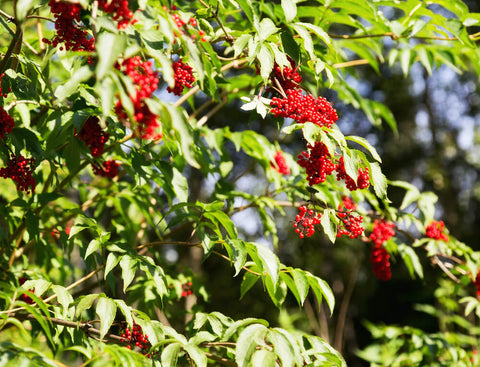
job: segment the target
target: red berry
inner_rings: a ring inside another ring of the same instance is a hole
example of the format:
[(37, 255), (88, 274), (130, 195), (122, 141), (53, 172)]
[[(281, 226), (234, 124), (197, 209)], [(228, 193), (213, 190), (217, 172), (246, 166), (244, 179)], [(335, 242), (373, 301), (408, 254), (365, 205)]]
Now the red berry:
[(309, 121), (322, 127), (323, 126), (330, 127), (339, 119), (336, 111), (326, 99), (322, 97), (315, 98), (310, 94), (302, 94), (301, 89), (290, 89), (286, 90), (286, 96), (282, 99), (275, 97), (273, 97), (270, 104), (272, 107), (271, 112), (276, 117), (290, 118), (299, 123), (304, 123)]
[(177, 60), (179, 61), (173, 63), (172, 66), (174, 72), (175, 84), (173, 88), (169, 87), (167, 89), (168, 92), (179, 96), (182, 94), (184, 87), (191, 88), (195, 80), (193, 76), (193, 69), (187, 64), (183, 63), (181, 59)]
[(334, 171), (335, 167), (330, 154), (325, 144), (317, 141), (314, 146), (308, 144), (308, 152), (302, 152), (297, 158), (297, 163), (306, 169), (307, 177), (310, 186), (324, 182), (325, 182), (327, 175), (330, 175)]
[(27, 159), (21, 155), (16, 156), (12, 154), (7, 166), (0, 169), (0, 177), (13, 179), (16, 182), (17, 190), (24, 191), (28, 194), (33, 193), (35, 190), (36, 183), (34, 178), (32, 176), (35, 170), (35, 160), (32, 158)]
[(290, 170), (284, 156), (282, 150), (281, 152), (280, 150), (276, 152), (274, 157), (276, 165), (272, 163), (271, 162), (271, 167), (275, 169), (281, 174), (285, 175), (289, 175), (290, 174)]
[[(13, 117), (9, 115), (7, 111), (4, 110), (3, 106), (0, 106), (0, 139), (4, 139), (6, 135), (10, 133), (13, 130), (14, 126), (14, 122)], [(1, 87), (0, 89), (0, 94), (1, 92)]]
[(446, 242), (450, 241), (449, 240), (448, 236), (444, 233), (443, 232), (445, 226), (443, 221), (432, 221), (426, 228), (426, 233), (427, 237), (435, 239), (442, 240)]

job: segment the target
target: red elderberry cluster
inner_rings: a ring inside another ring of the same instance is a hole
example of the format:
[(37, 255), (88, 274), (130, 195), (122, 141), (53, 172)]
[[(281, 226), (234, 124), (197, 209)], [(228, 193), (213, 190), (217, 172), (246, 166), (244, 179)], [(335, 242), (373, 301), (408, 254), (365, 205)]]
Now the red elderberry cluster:
[(183, 298), (188, 296), (192, 294), (192, 282), (188, 282), (182, 285), (182, 290), (181, 297)]
[(2, 80), (3, 76), (4, 78), (4, 74), (3, 72), (0, 76), (0, 97), (2, 97), (6, 98), (9, 92), (11, 92), (11, 88), (10, 88), (5, 92), (3, 92), (1, 84)]
[(3, 106), (0, 106), (0, 139), (4, 139), (6, 135), (10, 133), (13, 130), (14, 126), (14, 122), (13, 117), (9, 115), (7, 111), (4, 110)]
[[(136, 86), (136, 91), (130, 97), (134, 106), (134, 113), (133, 118), (136, 123), (137, 131), (143, 139), (160, 139), (163, 133), (159, 132), (161, 126), (157, 115), (151, 112), (145, 100), (151, 97), (158, 86), (158, 73), (152, 70), (152, 61), (142, 61), (139, 55), (134, 57), (126, 59), (116, 67), (121, 70), (132, 79), (133, 84)], [(120, 120), (127, 121), (128, 117), (120, 101), (118, 101), (116, 107), (116, 112)]]
[(32, 175), (33, 175), (35, 168), (35, 160), (32, 158), (27, 159), (21, 155), (16, 156), (12, 154), (7, 166), (0, 169), (0, 177), (13, 179), (16, 182), (17, 190), (24, 191), (28, 194), (34, 193), (36, 184), (35, 180)]
[(299, 207), (299, 214), (296, 215), (295, 220), (293, 224), (295, 231), (302, 240), (305, 236), (310, 237), (314, 234), (315, 230), (315, 225), (320, 224), (321, 217), (321, 213), (319, 213), (312, 209), (308, 209), (305, 205)]
[(303, 94), (300, 89), (288, 89), (286, 92), (286, 97), (284, 98), (273, 97), (270, 104), (273, 108), (271, 110), (275, 117), (279, 117), (290, 118), (299, 123), (304, 123), (309, 121), (321, 127), (325, 126), (329, 128), (339, 119), (336, 111), (328, 101), (322, 97), (315, 98), (310, 94)]
[(389, 260), (390, 256), (383, 245), (387, 241), (395, 235), (395, 231), (394, 230), (395, 224), (382, 219), (383, 220), (375, 220), (373, 225), (372, 232), (369, 238), (375, 244), (371, 249), (371, 254), (370, 261), (372, 264), (372, 270), (376, 277), (384, 282), (391, 278), (391, 269)]
[(131, 349), (136, 347), (140, 349), (142, 354), (146, 355), (147, 357), (151, 357), (155, 352), (151, 354), (148, 350), (150, 346), (147, 335), (143, 333), (142, 329), (139, 325), (134, 323), (131, 330), (126, 324), (121, 332), (121, 338), (122, 338), (121, 342), (125, 342), (128, 343), (127, 348)]
[(337, 216), (340, 218), (341, 222), (338, 228), (337, 234), (337, 238), (341, 237), (342, 235), (346, 235), (352, 239), (356, 238), (362, 235), (364, 231), (364, 227), (362, 226), (363, 220), (363, 216), (359, 215), (354, 215), (351, 210), (344, 212), (337, 212)]
[(281, 174), (288, 175), (290, 174), (290, 170), (284, 156), (283, 152), (280, 150), (275, 153), (274, 157), (276, 165), (272, 162), (271, 167), (275, 169)]
[(81, 5), (54, 0), (50, 0), (49, 4), (51, 11), (55, 17), (55, 24), (56, 34), (53, 40), (44, 39), (42, 41), (55, 47), (59, 44), (64, 44), (65, 50), (82, 51), (87, 51), (91, 52), (95, 51), (95, 42), (94, 38), (90, 37), (85, 28), (81, 24), (80, 13), (81, 15)]
[(381, 245), (395, 235), (394, 227), (395, 229), (395, 224), (382, 219), (383, 220), (375, 220), (370, 238), (376, 245)]
[(104, 132), (99, 124), (99, 118), (95, 116), (90, 116), (85, 122), (82, 128), (78, 134), (77, 132), (77, 137), (84, 142), (89, 149), (94, 157), (98, 157), (103, 154), (105, 143), (108, 141), (109, 135), (108, 133)]
[(169, 93), (173, 93), (178, 96), (182, 94), (184, 87), (191, 88), (193, 83), (194, 83), (195, 79), (193, 75), (193, 69), (189, 65), (182, 62), (182, 59), (177, 60), (179, 61), (173, 63), (172, 66), (174, 72), (175, 84), (173, 88), (167, 86), (167, 90)]
[(337, 180), (344, 179), (347, 188), (352, 191), (359, 189), (364, 189), (368, 188), (370, 184), (369, 179), (369, 171), (367, 167), (363, 168), (365, 169), (358, 168), (358, 175), (356, 184), (351, 177), (346, 174), (343, 157), (340, 157), (339, 161), (335, 168), (337, 175)]
[(351, 192), (358, 189), (365, 189), (370, 185), (369, 180), (369, 173), (368, 168), (360, 169), (358, 171), (357, 184), (352, 178), (346, 174), (344, 164), (343, 157), (340, 158), (337, 164), (334, 163), (334, 159), (330, 154), (326, 145), (321, 142), (315, 142), (315, 145), (308, 144), (307, 147), (308, 151), (304, 151), (299, 155), (297, 157), (297, 163), (302, 167), (306, 169), (307, 177), (310, 186), (324, 182), (328, 175), (332, 174), (335, 170), (337, 173), (337, 180), (344, 179), (347, 187)]
[(432, 221), (426, 228), (426, 236), (433, 239), (442, 240), (446, 242), (450, 241), (449, 240), (448, 236), (444, 233), (443, 232), (445, 225), (443, 221)]
[(119, 163), (113, 160), (110, 160), (103, 162), (102, 166), (94, 165), (92, 165), (92, 169), (95, 175), (101, 176), (104, 177), (113, 178), (117, 176), (118, 172), (118, 168), (120, 165)]
[(372, 264), (372, 270), (377, 278), (383, 281), (388, 281), (391, 277), (391, 271), (390, 264), (389, 260), (390, 256), (385, 248), (381, 245), (376, 245), (371, 248), (371, 254), (370, 261)]
[(316, 142), (314, 146), (308, 144), (307, 147), (308, 151), (303, 151), (297, 158), (297, 163), (302, 167), (306, 169), (307, 177), (310, 186), (324, 182), (325, 182), (327, 175), (330, 175), (334, 171), (335, 167), (330, 154), (326, 145), (320, 142)]
[(129, 6), (128, 0), (99, 0), (98, 3), (99, 8), (106, 12), (106, 13), (113, 14), (113, 18), (117, 23), (117, 29), (125, 29), (131, 21), (133, 22), (136, 20), (132, 20), (134, 13), (129, 9), (128, 4)]

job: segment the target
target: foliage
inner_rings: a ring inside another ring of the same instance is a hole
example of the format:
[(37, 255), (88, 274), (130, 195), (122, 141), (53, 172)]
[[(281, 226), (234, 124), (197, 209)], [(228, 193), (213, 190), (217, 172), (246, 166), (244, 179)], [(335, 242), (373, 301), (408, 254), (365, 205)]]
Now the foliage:
[[(478, 44), (480, 17), (459, 0), (408, 1), (284, 0), (277, 2), (243, 0), (151, 1), (110, 2), (82, 0), (78, 3), (35, 0), (2, 1), (0, 131), (0, 212), (1, 269), (0, 294), (1, 366), (12, 363), (108, 365), (205, 366), (209, 364), (248, 366), (346, 366), (343, 356), (325, 340), (298, 327), (281, 327), (255, 316), (237, 320), (218, 312), (203, 312), (210, 292), (197, 272), (200, 260), (221, 259), (231, 264), (233, 276), (241, 276), (241, 298), (260, 282), (266, 297), (280, 310), (291, 295), (301, 308), (314, 302), (335, 311), (335, 296), (329, 284), (313, 272), (285, 263), (277, 251), (280, 242), (278, 219), (288, 217), (300, 238), (323, 235), (338, 247), (346, 240), (368, 243), (375, 274), (384, 282), (391, 278), (389, 258), (403, 262), (412, 278), (423, 278), (426, 258), (446, 275), (435, 292), (444, 308), (436, 313), (429, 305), (418, 306), (439, 320), (443, 328), (435, 334), (408, 326), (368, 326), (377, 341), (358, 355), (377, 365), (474, 365), (477, 351), (479, 306), (476, 293), (479, 253), (450, 235), (436, 214), (436, 195), (406, 182), (389, 180), (382, 172), (382, 157), (366, 137), (344, 135), (336, 123), (340, 118), (330, 102), (317, 94), (335, 94), (340, 101), (364, 112), (367, 119), (378, 128), (388, 128), (400, 135), (392, 112), (380, 102), (366, 99), (352, 85), (358, 65), (368, 65), (379, 74), (381, 64), (400, 68), (406, 77), (417, 61), (430, 73), (441, 65), (480, 75)], [(227, 106), (235, 106), (258, 122), (277, 126), (276, 139), (263, 135), (255, 124), (208, 126), (214, 115)], [(248, 209), (258, 214), (264, 228), (261, 239), (249, 239), (233, 216)], [(305, 150), (292, 155), (281, 146), (287, 138), (305, 142)], [(251, 191), (240, 186), (239, 179), (253, 171), (261, 184)], [(397, 208), (387, 197), (391, 187), (403, 190), (403, 201)], [(198, 187), (201, 179), (209, 180), (209, 187)]]

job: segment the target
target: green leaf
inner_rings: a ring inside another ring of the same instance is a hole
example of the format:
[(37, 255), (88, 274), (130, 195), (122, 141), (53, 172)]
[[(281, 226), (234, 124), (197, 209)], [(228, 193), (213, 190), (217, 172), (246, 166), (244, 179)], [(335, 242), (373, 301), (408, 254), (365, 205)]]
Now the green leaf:
[(385, 175), (381, 171), (380, 165), (375, 162), (369, 164), (370, 180), (373, 184), (374, 189), (375, 193), (380, 199), (387, 200), (387, 181)]
[(278, 280), (279, 272), (279, 260), (277, 256), (266, 246), (261, 244), (252, 243), (255, 247), (258, 255), (263, 265), (263, 270), (267, 272), (267, 273), (272, 279), (274, 286), (275, 286)]
[(190, 344), (187, 344), (183, 346), (184, 350), (186, 351), (197, 367), (206, 367), (207, 365), (207, 358), (204, 352), (198, 347), (194, 345)]
[(271, 351), (265, 349), (261, 349), (254, 352), (249, 365), (254, 366), (271, 367), (275, 367), (276, 365), (276, 361), (277, 357), (275, 353)]
[(304, 27), (305, 28), (310, 30), (323, 40), (324, 42), (327, 46), (331, 46), (332, 42), (329, 35), (321, 28), (318, 26), (310, 23), (306, 23), (298, 22), (299, 23), (295, 23), (295, 25), (299, 25)]
[(104, 274), (104, 278), (105, 280), (112, 269), (118, 264), (121, 259), (121, 257), (116, 253), (110, 252), (107, 257)]
[(249, 272), (246, 272), (243, 277), (242, 282), (240, 287), (240, 291), (241, 295), (240, 294), (240, 298), (241, 300), (244, 296), (253, 286), (260, 278), (260, 276), (258, 276)]
[(287, 23), (291, 22), (296, 16), (297, 12), (297, 8), (296, 3), (294, 0), (281, 0), (281, 4), (286, 20)]
[(180, 144), (182, 151), (183, 155), (186, 160), (191, 166), (200, 170), (200, 166), (195, 157), (195, 144), (193, 136), (193, 128), (185, 119), (173, 105), (166, 104), (168, 110), (170, 114), (172, 121), (172, 127), (175, 132), (175, 138)]
[(303, 270), (299, 269), (293, 269), (293, 278), (296, 286), (299, 292), (302, 307), (309, 291), (308, 279)]
[(237, 342), (237, 346), (235, 356), (235, 361), (239, 367), (246, 367), (250, 365), (250, 361), (254, 352), (256, 351), (257, 344), (263, 344), (263, 340), (269, 330), (262, 324), (254, 324), (247, 327), (239, 336)]
[(134, 320), (133, 320), (131, 308), (126, 304), (124, 300), (118, 299), (113, 300), (116, 304), (118, 308), (124, 316), (128, 325), (131, 327), (133, 327)]
[(262, 44), (258, 53), (257, 57), (259, 61), (260, 65), (260, 73), (265, 83), (266, 83), (269, 77), (274, 65), (274, 55), (272, 50), (268, 44)]
[(311, 288), (315, 294), (319, 304), (320, 304), (323, 297), (325, 298), (329, 307), (331, 314), (333, 314), (334, 304), (335, 306), (335, 300), (334, 295), (331, 289), (327, 283), (323, 280), (307, 272), (306, 273), (308, 281)]
[(101, 242), (97, 239), (93, 239), (89, 244), (86, 250), (84, 258), (86, 260), (88, 257), (90, 255), (96, 251), (101, 247)]
[(411, 63), (411, 50), (409, 49), (405, 49), (401, 51), (400, 58), (400, 62), (401, 66), (404, 76), (407, 76), (408, 74)]
[(275, 25), (273, 21), (269, 18), (263, 18), (259, 25), (258, 29), (257, 29), (260, 40), (263, 41), (267, 40), (270, 36), (274, 34), (279, 30)]
[(172, 183), (173, 186), (178, 199), (181, 202), (186, 202), (188, 201), (189, 191), (188, 183), (186, 177), (182, 175), (180, 171), (175, 167), (172, 167), (173, 176)]
[(234, 48), (234, 57), (237, 57), (243, 53), (245, 48), (250, 40), (253, 36), (249, 34), (243, 34), (235, 40), (233, 48)]
[(417, 254), (413, 248), (404, 244), (398, 244), (397, 248), (402, 258), (406, 265), (411, 277), (414, 278), (416, 273), (419, 278), (423, 279), (423, 269)]
[(280, 280), (284, 282), (287, 286), (288, 288), (295, 297), (297, 301), (297, 302), (300, 306), (302, 303), (299, 292), (295, 283), (289, 272), (281, 272), (280, 275)]
[(225, 246), (229, 255), (230, 260), (233, 262), (234, 266), (236, 272), (235, 272), (234, 276), (237, 276), (246, 262), (247, 252), (246, 246), (242, 240), (235, 239), (231, 239), (227, 238), (225, 244)]
[(124, 33), (115, 34), (107, 32), (102, 32), (98, 37), (96, 44), (96, 49), (101, 50), (98, 54), (98, 61), (96, 65), (96, 76), (97, 80), (102, 80), (106, 74), (113, 66), (116, 61), (125, 48), (126, 42), (126, 38)]
[(281, 362), (282, 367), (286, 367), (290, 366), (291, 367), (295, 366), (295, 350), (288, 339), (281, 333), (280, 333), (275, 330), (271, 330), (268, 332), (267, 339), (274, 345), (275, 354), (277, 355)]
[(133, 280), (134, 279), (137, 267), (137, 260), (134, 258), (128, 255), (123, 255), (120, 261), (120, 266), (122, 270), (122, 277), (124, 284), (123, 288), (123, 292), (126, 292), (126, 290)]
[(66, 315), (69, 309), (69, 304), (73, 303), (73, 299), (72, 295), (68, 292), (66, 288), (59, 285), (53, 285), (52, 288), (53, 292), (56, 294), (58, 303), (63, 307), (63, 315)]
[(320, 222), (324, 231), (324, 232), (332, 243), (335, 243), (336, 239), (337, 229), (337, 225), (331, 220), (331, 216), (336, 214), (334, 209), (326, 208), (328, 209), (325, 209), (320, 220)]
[(82, 297), (76, 307), (76, 312), (75, 314), (76, 318), (79, 318), (85, 310), (89, 309), (93, 304), (93, 302), (100, 296), (97, 294), (88, 294), (90, 295), (82, 296)]
[(290, 33), (283, 31), (281, 34), (281, 40), (283, 48), (283, 49), (295, 62), (298, 65), (300, 61), (300, 50), (299, 46), (295, 40)]
[(302, 24), (295, 23), (291, 25), (302, 39), (305, 52), (306, 50), (308, 54), (311, 59), (315, 59), (314, 47), (313, 46), (313, 41), (309, 32), (308, 31)]
[(348, 140), (355, 142), (360, 145), (364, 147), (370, 153), (374, 159), (380, 163), (382, 162), (381, 158), (374, 147), (368, 142), (365, 138), (357, 136), (346, 136), (345, 139)]
[(63, 151), (63, 155), (65, 159), (65, 162), (68, 168), (71, 172), (74, 172), (79, 168), (80, 164), (80, 146), (78, 141), (77, 138), (72, 138), (68, 144), (65, 147)]
[(98, 301), (96, 308), (96, 313), (100, 320), (100, 339), (103, 339), (107, 333), (115, 318), (116, 314), (117, 306), (115, 302), (111, 299), (105, 297), (101, 297)]
[(59, 85), (55, 91), (55, 96), (60, 102), (68, 98), (78, 90), (80, 84), (88, 79), (93, 76), (93, 72), (91, 71), (89, 66), (83, 66), (74, 72), (72, 76), (68, 79), (66, 83)]
[(181, 348), (181, 344), (176, 342), (170, 344), (163, 349), (161, 356), (161, 363), (163, 367), (173, 367), (177, 366), (178, 355)]

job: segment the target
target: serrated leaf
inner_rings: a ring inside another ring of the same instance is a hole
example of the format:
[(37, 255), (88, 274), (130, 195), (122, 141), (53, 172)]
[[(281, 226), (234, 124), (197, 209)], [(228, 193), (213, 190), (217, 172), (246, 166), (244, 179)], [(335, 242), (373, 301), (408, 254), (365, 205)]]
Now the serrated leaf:
[(111, 326), (114, 320), (116, 315), (117, 305), (113, 300), (108, 298), (102, 297), (98, 301), (96, 308), (96, 313), (100, 320), (100, 339), (104, 338)]

